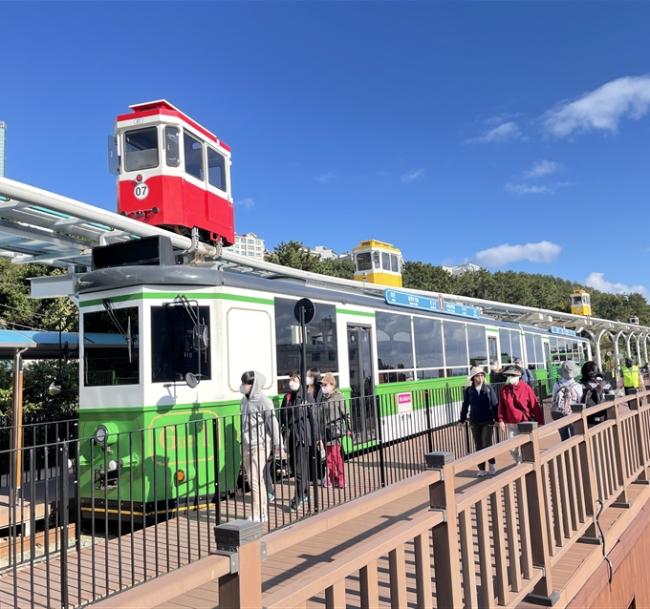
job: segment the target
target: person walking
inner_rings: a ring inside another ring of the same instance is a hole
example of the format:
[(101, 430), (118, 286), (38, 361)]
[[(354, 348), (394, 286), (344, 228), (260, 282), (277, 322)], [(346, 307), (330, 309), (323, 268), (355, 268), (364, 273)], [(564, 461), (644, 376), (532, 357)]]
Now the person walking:
[[(515, 365), (510, 365), (503, 370), (507, 381), (500, 391), (497, 418), (501, 432), (506, 433), (508, 438), (514, 437), (518, 432), (517, 426), (519, 422), (534, 421), (540, 425), (544, 423), (543, 413), (538, 402), (537, 397), (531, 387), (526, 383), (521, 381), (522, 377), (522, 369)], [(521, 459), (521, 452), (518, 448), (512, 451), (513, 458), (519, 463)]]
[[(469, 376), (470, 386), (465, 388), (460, 417), (460, 424), (466, 424), (469, 410), (469, 423), (476, 450), (481, 450), (493, 444), (494, 423), (496, 419), (498, 403), (497, 395), (493, 388), (485, 382), (485, 373), (481, 367), (472, 367)], [(485, 468), (485, 462), (480, 462), (478, 468), (477, 477), (482, 477), (488, 475)], [(489, 474), (496, 474), (495, 458), (489, 458)]]
[(280, 420), (282, 428), (286, 430), (285, 446), (289, 457), (289, 462), (295, 478), (295, 493), (290, 503), (291, 509), (298, 510), (304, 503), (309, 501), (309, 480), (310, 453), (319, 436), (316, 426), (312, 405), (303, 401), (300, 374), (294, 371), (289, 378), (289, 391), (285, 394), (280, 410)]
[(522, 372), (522, 380), (526, 383), (532, 388), (535, 389), (536, 384), (534, 375), (531, 370), (524, 366), (521, 358), (515, 358), (514, 364), (520, 368)]
[[(583, 364), (581, 371), (581, 381), (583, 388), (583, 393), (581, 401), (588, 408), (600, 404), (605, 401), (605, 394), (611, 390), (611, 384), (603, 380), (602, 376), (595, 362), (588, 361)], [(587, 420), (589, 427), (607, 420), (607, 412), (604, 410), (595, 414), (588, 415)]]
[(326, 475), (322, 486), (341, 488), (346, 487), (344, 465), (342, 451), (342, 438), (351, 433), (344, 397), (336, 387), (336, 379), (331, 373), (327, 373), (322, 378), (321, 386), (323, 397), (320, 420), (322, 426), (326, 452)]
[(629, 395), (637, 393), (640, 384), (639, 371), (639, 367), (633, 362), (632, 358), (627, 357), (625, 360), (624, 366), (621, 367), (621, 371), (623, 378), (624, 389), (625, 395)]
[[(572, 359), (561, 363), (559, 367), (559, 380), (553, 385), (552, 395), (551, 416), (554, 421), (572, 414), (572, 404), (577, 404), (581, 402), (583, 391), (583, 386), (574, 379), (580, 372), (578, 365)], [(575, 435), (575, 426), (573, 424), (560, 428), (559, 433), (562, 441), (566, 440)]]
[(252, 520), (265, 523), (268, 519), (267, 500), (267, 492), (264, 468), (273, 451), (279, 453), (281, 457), (285, 457), (278, 423), (273, 404), (269, 398), (261, 392), (266, 380), (265, 376), (260, 372), (252, 370), (242, 373), (240, 391), (242, 395), (240, 404), (241, 418), (241, 435), (244, 467), (251, 487)]
[(502, 369), (499, 365), (498, 360), (493, 360), (490, 365), (490, 383), (492, 386), (505, 383), (505, 375), (503, 375)]

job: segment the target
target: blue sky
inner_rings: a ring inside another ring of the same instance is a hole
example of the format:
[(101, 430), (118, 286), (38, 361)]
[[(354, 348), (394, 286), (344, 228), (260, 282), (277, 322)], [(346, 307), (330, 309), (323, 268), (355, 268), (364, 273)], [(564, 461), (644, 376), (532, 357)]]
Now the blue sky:
[(1, 3), (0, 10), (3, 34), (0, 118), (8, 123), (7, 176), (114, 210), (115, 180), (107, 171), (106, 144), (115, 116), (140, 101), (165, 97), (232, 145), (237, 231), (257, 231), (271, 246), (289, 238), (349, 251), (360, 239), (379, 238), (398, 244), (406, 258), (439, 264), (472, 261), (486, 266), (552, 274), (613, 291), (650, 288), (648, 221), (650, 106), (650, 4), (617, 2), (345, 3), (155, 3)]

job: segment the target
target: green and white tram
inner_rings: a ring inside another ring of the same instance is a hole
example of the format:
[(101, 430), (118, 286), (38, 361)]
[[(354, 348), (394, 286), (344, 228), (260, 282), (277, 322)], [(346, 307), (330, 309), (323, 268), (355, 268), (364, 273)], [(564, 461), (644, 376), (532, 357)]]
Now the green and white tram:
[[(265, 277), (214, 267), (163, 264), (107, 267), (82, 275), (77, 292), (80, 314), (80, 437), (93, 439), (82, 445), (79, 463), (82, 510), (149, 514), (160, 508), (160, 497), (210, 497), (218, 474), (221, 493), (233, 489), (239, 465), (224, 471), (222, 455), (238, 453), (239, 388), (242, 371), (258, 369), (268, 380), (264, 390), (270, 396), (282, 396), (290, 373), (299, 368), (298, 329), (292, 312), (296, 301), (307, 296), (315, 303), (315, 317), (307, 327), (307, 366), (334, 373), (349, 402), (354, 435), (346, 440), (346, 452), (425, 430), (427, 416), (439, 426), (455, 421), (458, 410), (449, 400), (449, 389), (464, 387), (470, 365), (486, 366), (495, 359), (500, 365), (520, 356), (540, 381), (546, 380), (553, 365), (564, 359), (591, 359), (590, 342), (563, 328), (548, 330), (486, 318), (475, 309), (390, 289), (367, 294), (362, 288), (313, 287), (294, 279)], [(230, 427), (222, 425), (214, 434), (205, 422), (220, 417), (229, 417)], [(181, 436), (167, 432), (178, 424), (186, 426)], [(378, 407), (368, 410), (367, 397), (376, 395)], [(187, 433), (187, 423), (196, 423), (196, 433)]]

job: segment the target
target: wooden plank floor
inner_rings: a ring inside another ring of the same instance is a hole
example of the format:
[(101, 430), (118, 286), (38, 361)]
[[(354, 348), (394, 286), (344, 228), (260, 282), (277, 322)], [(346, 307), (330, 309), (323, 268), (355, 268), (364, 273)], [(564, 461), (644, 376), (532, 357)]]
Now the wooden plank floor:
[[(213, 505), (208, 509), (183, 512), (178, 517), (118, 537), (114, 532), (106, 536), (99, 529), (102, 519), (97, 519), (98, 531), (95, 537), (81, 533), (79, 551), (73, 546), (67, 554), (68, 571), (67, 586), (70, 607), (82, 606), (188, 564), (206, 555), (213, 546), (213, 528), (216, 523), (216, 513)], [(23, 550), (24, 564), (15, 568), (9, 567), (0, 572), (0, 609), (11, 607), (43, 609), (61, 606), (61, 554), (58, 552), (38, 561), (45, 548), (35, 548), (36, 561), (29, 564), (29, 542)], [(318, 493), (319, 509), (329, 509), (380, 488), (378, 453), (373, 452), (345, 461), (347, 488), (337, 489), (310, 485), (311, 506), (315, 505), (314, 494)], [(383, 451), (387, 484), (412, 476), (424, 469), (423, 456), (428, 449), (428, 439), (422, 436), (387, 448)], [(275, 483), (276, 499), (269, 504), (268, 532), (310, 516), (307, 504), (297, 512), (289, 508), (295, 487), (293, 479)], [(237, 494), (221, 502), (221, 521), (251, 517), (251, 494)], [(434, 435), (434, 445), (440, 445), (441, 438)]]

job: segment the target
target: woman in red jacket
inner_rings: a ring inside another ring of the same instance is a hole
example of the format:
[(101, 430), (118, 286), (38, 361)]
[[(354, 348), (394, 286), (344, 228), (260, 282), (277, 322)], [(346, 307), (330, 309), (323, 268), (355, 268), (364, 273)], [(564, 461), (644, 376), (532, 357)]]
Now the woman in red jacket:
[[(519, 366), (508, 366), (503, 372), (506, 378), (506, 382), (500, 392), (497, 419), (502, 432), (507, 432), (508, 439), (517, 435), (517, 424), (526, 421), (535, 421), (540, 425), (544, 424), (543, 413), (533, 389), (526, 383), (521, 381), (522, 371)], [(512, 451), (513, 457), (517, 462), (521, 462), (521, 455), (519, 449)]]

